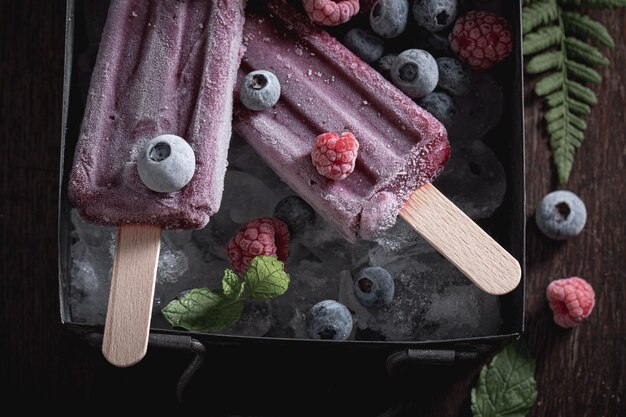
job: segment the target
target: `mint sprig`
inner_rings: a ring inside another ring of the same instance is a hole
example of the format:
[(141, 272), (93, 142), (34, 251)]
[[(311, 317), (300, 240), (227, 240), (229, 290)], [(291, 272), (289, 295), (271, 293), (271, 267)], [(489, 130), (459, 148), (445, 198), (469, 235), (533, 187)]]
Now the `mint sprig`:
[[(287, 290), (289, 283), (289, 277), (284, 271), (283, 263), (274, 258), (268, 257), (255, 257), (251, 263), (245, 275), (245, 284), (248, 290), (247, 294), (250, 299), (259, 300), (268, 300), (283, 294)], [(273, 260), (273, 262), (264, 260), (265, 258)]]
[(245, 283), (241, 281), (237, 275), (231, 269), (226, 269), (224, 272), (224, 276), (222, 280), (222, 290), (225, 296), (231, 299), (236, 300), (240, 299), (243, 293), (245, 287)]
[(526, 415), (535, 402), (537, 395), (536, 382), (534, 378), (535, 362), (527, 347), (519, 341), (509, 345), (496, 355), (489, 364), (484, 366), (480, 373), (478, 385), (471, 391), (471, 409), (474, 417), (522, 417)]
[(222, 330), (239, 321), (246, 300), (269, 300), (284, 294), (288, 288), (290, 280), (288, 275), (284, 270), (283, 263), (274, 257), (264, 256), (257, 256), (252, 261), (242, 281), (231, 269), (225, 269), (221, 289), (213, 290), (206, 288), (199, 288), (191, 290), (183, 296), (172, 301), (160, 311), (171, 326), (197, 332), (212, 332)]

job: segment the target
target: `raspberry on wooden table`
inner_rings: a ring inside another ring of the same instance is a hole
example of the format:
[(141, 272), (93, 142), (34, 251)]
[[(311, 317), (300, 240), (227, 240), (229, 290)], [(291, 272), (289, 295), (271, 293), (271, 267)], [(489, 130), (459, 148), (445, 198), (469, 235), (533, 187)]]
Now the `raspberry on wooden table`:
[(583, 279), (578, 277), (571, 277), (552, 281), (548, 286), (546, 292), (550, 307), (552, 309), (555, 323), (561, 327), (568, 328), (576, 326), (586, 319), (590, 314), (595, 304), (595, 294), (593, 289), (589, 283)]
[(229, 262), (233, 270), (238, 273), (245, 273), (254, 257), (259, 256), (274, 256), (285, 264), (288, 257), (290, 236), (287, 225), (281, 220), (274, 218), (260, 218), (249, 222), (242, 227), (228, 242), (226, 248), (226, 254)]
[(303, 5), (310, 19), (315, 23), (326, 26), (334, 26), (339, 25), (348, 21), (359, 12), (359, 0), (346, 0), (337, 2), (329, 0), (303, 0)]

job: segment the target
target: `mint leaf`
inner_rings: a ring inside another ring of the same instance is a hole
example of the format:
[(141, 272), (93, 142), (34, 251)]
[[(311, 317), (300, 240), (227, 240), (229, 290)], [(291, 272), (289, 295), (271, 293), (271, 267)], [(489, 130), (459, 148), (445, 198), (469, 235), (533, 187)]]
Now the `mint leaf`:
[(174, 300), (162, 309), (162, 313), (166, 320), (174, 327), (182, 328), (189, 331), (200, 332), (208, 332), (221, 330), (229, 326), (237, 321), (241, 315), (243, 308), (243, 301), (239, 300), (233, 300), (224, 295), (221, 291), (212, 291), (206, 288), (199, 288), (190, 291), (182, 297)]
[(227, 297), (231, 299), (236, 300), (240, 298), (244, 289), (244, 284), (234, 272), (230, 269), (226, 269), (224, 272), (224, 276), (222, 280), (222, 284), (223, 294)]
[(516, 342), (509, 345), (496, 355), (489, 364), (484, 366), (480, 373), (478, 385), (471, 391), (471, 409), (474, 417), (522, 417), (526, 415), (534, 403), (537, 397), (536, 382), (534, 378), (535, 362), (526, 346), (520, 342)]
[(245, 283), (248, 290), (248, 298), (258, 300), (269, 300), (285, 293), (289, 285), (290, 280), (288, 274), (284, 272), (284, 268), (283, 263), (274, 257), (264, 256), (257, 256), (252, 261), (245, 275)]

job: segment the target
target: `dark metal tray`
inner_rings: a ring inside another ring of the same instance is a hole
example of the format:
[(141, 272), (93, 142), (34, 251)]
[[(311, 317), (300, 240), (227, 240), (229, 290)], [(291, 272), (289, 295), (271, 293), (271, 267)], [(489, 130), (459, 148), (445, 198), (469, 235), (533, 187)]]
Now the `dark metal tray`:
[[(524, 329), (525, 222), (523, 83), (521, 39), (521, 1), (511, 1), (504, 1), (504, 15), (514, 27), (515, 39), (513, 56), (499, 67), (496, 76), (503, 86), (505, 101), (504, 115), (499, 125), (491, 131), (485, 141), (497, 155), (505, 169), (507, 177), (507, 191), (504, 202), (491, 219), (496, 226), (493, 230), (494, 237), (519, 260), (523, 271), (522, 282), (516, 290), (500, 298), (502, 325), (498, 334), (473, 338), (427, 341), (396, 342), (392, 341), (351, 341), (337, 342), (289, 339), (214, 335), (158, 329), (151, 329), (150, 347), (162, 346), (194, 352), (201, 356), (206, 349), (212, 357), (220, 357), (220, 362), (212, 364), (212, 372), (227, 371), (231, 359), (237, 361), (237, 368), (250, 374), (268, 372), (294, 377), (307, 369), (311, 372), (339, 367), (351, 375), (374, 375), (386, 366), (393, 374), (409, 362), (436, 364), (450, 364), (460, 360), (473, 358), (508, 340), (519, 338)], [(84, 7), (88, 2), (68, 0), (67, 5), (64, 87), (61, 144), (61, 171), (59, 189), (59, 271), (61, 319), (64, 324), (97, 345), (103, 332), (101, 327), (79, 324), (72, 321), (69, 306), (71, 228), (70, 215), (71, 205), (67, 196), (67, 183), (83, 112), (80, 84), (86, 81), (79, 76), (75, 51), (80, 51), (87, 47), (88, 27), (83, 17)], [(91, 2), (89, 7), (106, 7), (106, 2)]]

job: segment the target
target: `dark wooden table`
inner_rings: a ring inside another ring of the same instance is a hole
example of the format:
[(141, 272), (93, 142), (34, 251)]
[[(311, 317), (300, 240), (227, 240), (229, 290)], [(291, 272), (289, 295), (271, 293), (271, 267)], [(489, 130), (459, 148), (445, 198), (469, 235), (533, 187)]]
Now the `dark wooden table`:
[[(125, 401), (163, 406), (175, 405), (174, 382), (190, 358), (153, 351), (139, 365), (129, 369), (117, 369), (107, 364), (98, 351), (89, 347), (60, 325), (58, 300), (56, 226), (60, 120), (63, 65), (64, 3), (60, 1), (9, 0), (3, 2), (0, 53), (0, 129), (2, 146), (0, 212), (2, 247), (0, 297), (0, 374), (5, 404), (59, 404), (68, 409), (85, 402), (99, 408)], [(540, 119), (540, 102), (526, 94), (528, 217), (527, 338), (537, 361), (538, 400), (531, 416), (626, 416), (626, 321), (624, 311), (626, 296), (626, 177), (624, 173), (626, 158), (626, 70), (626, 14), (624, 10), (600, 16), (618, 42), (609, 55), (613, 65), (602, 72), (605, 80), (598, 90), (600, 101), (594, 112), (568, 188), (579, 194), (587, 204), (589, 219), (583, 234), (568, 243), (554, 243), (542, 237), (534, 225), (533, 209), (542, 196), (555, 188), (555, 177)], [(411, 391), (416, 415), (442, 416), (469, 415), (469, 393), (483, 362), (478, 361), (448, 370), (426, 369), (418, 375)], [(543, 292), (549, 280), (576, 274), (590, 280), (596, 291), (597, 305), (588, 323), (574, 330), (562, 330), (553, 325)], [(242, 378), (240, 386), (232, 389), (250, 389), (250, 382)], [(207, 404), (218, 401), (207, 388)], [(372, 393), (364, 392), (354, 401), (365, 401)]]

